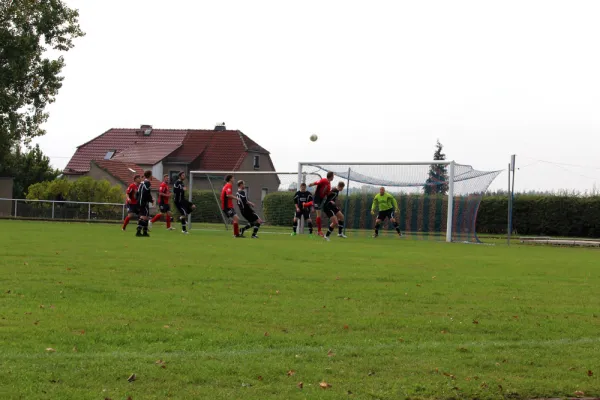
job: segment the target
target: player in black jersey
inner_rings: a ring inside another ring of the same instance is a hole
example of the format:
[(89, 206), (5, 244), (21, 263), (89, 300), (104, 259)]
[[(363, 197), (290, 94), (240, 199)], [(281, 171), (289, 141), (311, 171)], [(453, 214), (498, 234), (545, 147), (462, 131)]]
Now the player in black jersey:
[(250, 202), (247, 198), (245, 190), (245, 184), (243, 180), (237, 182), (238, 187), (237, 198), (237, 203), (240, 210), (241, 215), (247, 220), (247, 225), (240, 229), (240, 235), (243, 236), (244, 232), (254, 226), (253, 233), (251, 238), (256, 239), (258, 238), (257, 234), (261, 224), (263, 222), (253, 209), (254, 203)]
[(174, 199), (174, 203), (180, 214), (180, 220), (182, 227), (182, 233), (187, 234), (187, 218), (189, 214), (195, 210), (196, 206), (190, 202), (185, 198), (185, 191), (187, 188), (184, 183), (185, 177), (185, 172), (180, 172), (178, 175), (178, 180), (174, 183), (173, 187)]
[(344, 220), (344, 216), (337, 206), (336, 201), (338, 197), (340, 192), (344, 189), (345, 185), (343, 181), (340, 181), (336, 188), (332, 189), (328, 195), (324, 206), (324, 210), (327, 216), (329, 217), (330, 223), (328, 230), (325, 236), (325, 240), (330, 241), (329, 237), (337, 224), (339, 230), (338, 237), (343, 238), (347, 237), (343, 234)]
[(150, 180), (152, 177), (152, 171), (148, 170), (144, 172), (144, 181), (139, 184), (137, 195), (137, 201), (139, 205), (139, 217), (138, 224), (136, 232), (136, 236), (149, 236), (148, 231), (148, 221), (150, 213), (149, 207), (153, 202), (151, 191), (151, 184)]
[(301, 183), (300, 190), (295, 193), (294, 199), (295, 209), (296, 209), (293, 221), (293, 231), (292, 236), (296, 236), (298, 221), (301, 221), (301, 216), (307, 221), (309, 230), (309, 234), (312, 235), (313, 231), (313, 227), (312, 222), (310, 215), (311, 210), (313, 201), (313, 196), (311, 192), (307, 191), (307, 187), (305, 183)]

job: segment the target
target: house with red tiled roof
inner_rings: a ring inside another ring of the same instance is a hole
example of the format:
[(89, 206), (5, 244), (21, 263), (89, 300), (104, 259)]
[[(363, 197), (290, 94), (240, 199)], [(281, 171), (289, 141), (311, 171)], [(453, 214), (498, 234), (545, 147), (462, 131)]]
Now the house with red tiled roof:
[[(227, 130), (224, 124), (220, 124), (211, 130), (185, 129), (181, 130), (165, 129), (156, 129), (149, 125), (141, 125), (139, 129), (110, 129), (99, 136), (79, 146), (63, 172), (66, 177), (73, 179), (84, 176), (90, 176), (96, 179), (105, 179), (121, 185), (125, 188), (140, 171), (151, 169), (153, 173), (153, 188), (157, 188), (163, 174), (169, 174), (172, 183), (181, 170), (188, 175), (190, 171), (275, 171), (269, 152), (239, 130)], [(275, 174), (261, 175), (242, 176), (247, 183), (249, 199), (259, 206), (267, 192), (277, 191), (280, 182)], [(211, 189), (210, 183), (220, 185), (220, 179), (208, 181), (205, 177), (198, 176), (191, 185), (195, 189)]]

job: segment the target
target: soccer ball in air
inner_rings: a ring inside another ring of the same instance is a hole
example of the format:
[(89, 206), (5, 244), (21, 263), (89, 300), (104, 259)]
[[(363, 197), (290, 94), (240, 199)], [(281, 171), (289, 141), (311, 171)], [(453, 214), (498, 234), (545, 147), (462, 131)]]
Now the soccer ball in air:
[(318, 137), (316, 134), (312, 134), (310, 137), (310, 140), (313, 142), (317, 141)]

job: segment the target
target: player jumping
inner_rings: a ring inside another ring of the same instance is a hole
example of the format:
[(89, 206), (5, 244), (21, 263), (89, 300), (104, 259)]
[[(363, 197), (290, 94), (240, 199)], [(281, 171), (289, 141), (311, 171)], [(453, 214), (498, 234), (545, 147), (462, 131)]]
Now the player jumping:
[(152, 224), (158, 220), (164, 215), (165, 217), (167, 230), (174, 230), (171, 226), (172, 215), (170, 211), (170, 204), (169, 204), (171, 196), (169, 186), (169, 175), (164, 175), (163, 180), (160, 185), (158, 195), (158, 201), (159, 212), (153, 217), (149, 223), (149, 230), (153, 229), (152, 228)]
[(195, 210), (196, 206), (190, 202), (185, 198), (185, 192), (187, 188), (184, 183), (185, 177), (185, 172), (180, 172), (178, 175), (178, 179), (175, 183), (173, 187), (174, 199), (174, 203), (180, 214), (180, 220), (182, 228), (182, 233), (188, 234), (187, 227), (187, 216)]
[(137, 229), (136, 236), (143, 236), (148, 237), (148, 221), (150, 213), (150, 205), (153, 201), (151, 194), (151, 185), (150, 180), (152, 176), (152, 171), (148, 170), (144, 172), (144, 180), (139, 186), (137, 194), (137, 200), (139, 204), (139, 217)]
[(330, 192), (331, 188), (331, 182), (334, 178), (334, 173), (330, 171), (327, 173), (327, 177), (313, 183), (309, 184), (309, 187), (317, 186), (314, 196), (314, 208), (317, 214), (316, 221), (319, 236), (323, 236), (321, 225), (321, 210), (322, 204), (326, 199)]
[(330, 223), (328, 230), (324, 238), (328, 241), (330, 240), (329, 238), (335, 227), (337, 225), (339, 230), (338, 237), (343, 238), (348, 238), (343, 234), (344, 222), (344, 216), (337, 206), (336, 201), (339, 195), (340, 191), (342, 191), (345, 186), (344, 182), (340, 181), (337, 186), (337, 187), (331, 190), (327, 197), (325, 204), (323, 208), (327, 216), (329, 217)]
[(294, 197), (294, 202), (296, 210), (295, 215), (293, 221), (293, 231), (292, 236), (295, 236), (297, 232), (297, 227), (298, 221), (300, 221), (302, 216), (308, 223), (309, 235), (312, 235), (313, 229), (312, 221), (310, 217), (311, 206), (313, 205), (313, 198), (312, 193), (308, 191), (305, 183), (302, 183), (299, 191), (297, 191)]
[(390, 194), (386, 192), (384, 187), (381, 187), (379, 193), (374, 197), (372, 205), (371, 214), (374, 215), (376, 208), (379, 210), (376, 220), (374, 238), (378, 237), (381, 223), (387, 218), (393, 223), (393, 225), (399, 236), (402, 236), (400, 228), (397, 220), (394, 211), (398, 212), (399, 210), (397, 200)]
[(140, 184), (141, 180), (141, 175), (134, 175), (134, 182), (129, 185), (126, 191), (126, 204), (128, 212), (126, 217), (122, 226), (122, 230), (125, 231), (127, 226), (129, 222), (135, 215), (139, 214), (139, 205), (137, 200), (137, 196), (138, 188)]
[(241, 228), (240, 232), (240, 236), (243, 236), (245, 231), (249, 229), (254, 226), (253, 232), (251, 238), (258, 239), (257, 233), (260, 227), (263, 222), (253, 209), (254, 203), (250, 202), (247, 198), (245, 191), (245, 184), (243, 180), (237, 182), (238, 187), (237, 200), (238, 207), (243, 217), (248, 221), (247, 225)]
[(234, 237), (241, 237), (239, 230), (239, 218), (236, 213), (233, 207), (233, 199), (237, 200), (237, 196), (233, 194), (233, 184), (234, 178), (232, 174), (225, 176), (225, 184), (222, 190), (221, 195), (221, 204), (223, 213), (229, 218), (232, 219), (233, 223)]

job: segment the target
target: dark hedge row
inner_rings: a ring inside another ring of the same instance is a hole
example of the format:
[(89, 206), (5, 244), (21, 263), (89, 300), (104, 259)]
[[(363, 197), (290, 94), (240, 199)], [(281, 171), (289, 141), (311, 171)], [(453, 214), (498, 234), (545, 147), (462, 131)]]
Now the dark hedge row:
[[(515, 199), (513, 218), (514, 231), (521, 235), (539, 235), (573, 237), (592, 238), (600, 237), (600, 196), (587, 197), (546, 195), (517, 195)], [(480, 208), (477, 221), (477, 233), (507, 233), (507, 220), (508, 200), (506, 196), (490, 196), (483, 198)]]
[[(515, 199), (513, 219), (514, 232), (521, 235), (540, 235), (574, 237), (600, 237), (600, 196), (590, 197), (543, 195), (517, 195)], [(445, 231), (446, 211), (446, 199), (440, 197), (402, 196), (399, 201), (402, 216), (401, 223), (403, 230), (417, 227), (419, 231)], [(477, 220), (477, 232), (491, 234), (507, 234), (508, 199), (504, 196), (486, 196), (481, 200)], [(265, 218), (270, 224), (286, 226), (290, 224), (290, 218), (294, 210), (292, 198), (293, 194), (289, 192), (270, 193), (264, 200), (263, 209)], [(374, 221), (369, 214), (373, 194), (350, 195), (347, 219), (347, 226), (371, 229)], [(474, 202), (457, 199), (456, 215), (461, 215), (461, 208), (472, 207)], [(420, 221), (411, 221), (418, 211), (421, 215)], [(462, 220), (467, 221), (469, 212), (465, 211)], [(346, 199), (340, 198), (343, 205)], [(462, 231), (468, 227), (460, 227)]]

